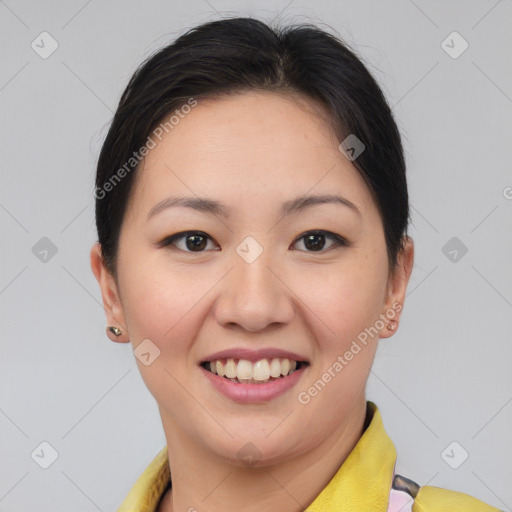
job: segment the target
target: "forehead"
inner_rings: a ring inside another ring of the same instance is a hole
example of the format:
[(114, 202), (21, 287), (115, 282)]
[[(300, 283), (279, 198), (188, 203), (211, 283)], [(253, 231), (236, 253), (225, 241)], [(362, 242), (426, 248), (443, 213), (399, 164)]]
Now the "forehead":
[(138, 171), (137, 183), (132, 196), (138, 205), (152, 203), (172, 193), (223, 198), (228, 202), (235, 202), (242, 195), (256, 201), (285, 200), (285, 196), (295, 197), (309, 192), (330, 193), (336, 189), (348, 196), (363, 209), (372, 207), (372, 201), (363, 179), (353, 165), (338, 149), (339, 142), (332, 128), (331, 119), (323, 106), (300, 95), (281, 95), (269, 92), (251, 92), (212, 99), (200, 99), (196, 105), (175, 118), (177, 122), (159, 140), (154, 138), (156, 145), (145, 158)]

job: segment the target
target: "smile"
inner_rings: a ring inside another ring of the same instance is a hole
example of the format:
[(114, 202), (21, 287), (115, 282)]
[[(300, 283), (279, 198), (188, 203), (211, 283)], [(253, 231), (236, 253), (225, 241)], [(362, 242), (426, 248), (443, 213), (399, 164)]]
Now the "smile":
[(245, 359), (226, 358), (202, 363), (201, 366), (210, 372), (233, 382), (264, 384), (290, 375), (304, 366), (308, 364), (304, 361), (297, 361), (286, 358), (274, 358), (270, 359), (266, 358), (253, 362)]
[(203, 362), (199, 366), (207, 381), (220, 393), (230, 399), (240, 404), (259, 403), (264, 403), (274, 399), (295, 387), (309, 367), (309, 363), (305, 361), (290, 360), (286, 358), (263, 359), (252, 362), (246, 359), (229, 358)]

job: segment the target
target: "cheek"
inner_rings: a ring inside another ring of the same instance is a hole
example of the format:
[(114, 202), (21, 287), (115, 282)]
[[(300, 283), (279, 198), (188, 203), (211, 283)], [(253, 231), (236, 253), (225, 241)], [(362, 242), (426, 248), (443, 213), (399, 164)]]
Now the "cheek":
[(136, 347), (142, 340), (149, 338), (163, 354), (168, 353), (175, 356), (186, 348), (187, 339), (194, 338), (190, 330), (194, 324), (191, 320), (195, 308), (208, 289), (208, 279), (201, 282), (191, 276), (190, 270), (163, 265), (164, 259), (153, 259), (149, 255), (135, 249), (130, 252), (126, 246), (122, 264), (119, 268), (124, 313), (132, 344)]
[[(378, 334), (371, 328), (379, 317), (383, 303), (383, 292), (385, 288), (387, 267), (378, 264), (377, 260), (370, 262), (370, 258), (362, 258), (363, 265), (354, 261), (333, 273), (331, 268), (328, 277), (319, 275), (300, 291), (309, 309), (308, 318), (308, 326), (313, 327), (312, 334), (318, 346), (317, 363), (314, 375), (300, 390), (300, 404), (313, 404), (315, 410), (328, 410), (331, 417), (336, 418), (345, 417), (364, 392), (378, 344)], [(307, 417), (309, 409), (305, 406), (304, 413)]]
[(129, 332), (135, 334), (136, 338), (153, 337), (159, 339), (174, 326), (190, 307), (195, 297), (194, 286), (186, 282), (189, 275), (186, 270), (178, 267), (172, 268), (165, 258), (165, 249), (152, 248), (150, 242), (141, 235), (137, 236), (137, 230), (133, 226), (123, 232), (120, 238), (118, 264), (120, 285), (123, 307)]
[(201, 312), (201, 299), (209, 289), (208, 282), (198, 283), (191, 283), (186, 272), (163, 272), (158, 269), (130, 262), (126, 268), (143, 270), (132, 271), (124, 276), (123, 308), (133, 350), (144, 340), (149, 339), (158, 348), (159, 354), (147, 367), (141, 360), (136, 358), (138, 369), (148, 389), (159, 404), (166, 404), (166, 409), (173, 411), (181, 410), (189, 397), (184, 393), (180, 382), (186, 382), (188, 369), (194, 357), (193, 345), (202, 322), (198, 317)]
[(382, 310), (387, 280), (387, 265), (382, 263), (382, 259), (367, 253), (362, 255), (358, 254), (346, 259), (338, 265), (315, 266), (306, 279), (303, 272), (294, 279), (294, 289), (307, 307), (311, 318), (316, 318), (314, 324), (319, 326), (319, 330), (316, 334), (319, 342), (323, 344), (322, 349), (330, 354), (341, 350), (355, 338), (366, 328), (374, 324)]

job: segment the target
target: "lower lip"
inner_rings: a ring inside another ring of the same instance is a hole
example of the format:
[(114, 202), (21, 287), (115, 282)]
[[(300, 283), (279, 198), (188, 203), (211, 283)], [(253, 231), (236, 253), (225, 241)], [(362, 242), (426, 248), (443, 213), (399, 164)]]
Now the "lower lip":
[(269, 401), (281, 395), (294, 386), (302, 376), (304, 372), (309, 365), (305, 365), (288, 376), (262, 384), (233, 382), (225, 378), (211, 372), (200, 366), (201, 370), (218, 391), (234, 401), (240, 403), (256, 403)]

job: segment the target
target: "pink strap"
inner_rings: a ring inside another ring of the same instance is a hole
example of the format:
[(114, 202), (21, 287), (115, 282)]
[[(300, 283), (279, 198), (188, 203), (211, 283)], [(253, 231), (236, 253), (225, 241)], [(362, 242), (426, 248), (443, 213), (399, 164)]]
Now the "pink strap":
[(412, 506), (414, 502), (414, 498), (404, 491), (400, 491), (395, 489), (391, 489), (389, 499), (389, 504), (387, 512), (412, 512)]

